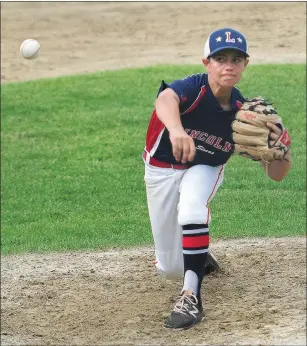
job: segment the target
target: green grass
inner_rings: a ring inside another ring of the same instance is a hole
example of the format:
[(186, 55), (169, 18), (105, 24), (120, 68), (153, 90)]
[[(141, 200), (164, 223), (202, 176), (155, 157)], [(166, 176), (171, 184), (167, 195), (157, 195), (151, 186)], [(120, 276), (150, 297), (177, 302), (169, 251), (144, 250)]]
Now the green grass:
[[(143, 178), (143, 165), (141, 154), (144, 147), (146, 131), (161, 78), (169, 81), (203, 71), (201, 66), (188, 66), (161, 66), (121, 71), (112, 71), (95, 74), (2, 85), (2, 101), (1, 105), (2, 123), (2, 184), (1, 237), (3, 254), (10, 253), (89, 249), (100, 249), (112, 246), (122, 247), (152, 243)], [(306, 88), (305, 65), (258, 65), (249, 66), (239, 87), (246, 96), (264, 95), (273, 101), (293, 137), (292, 153), (293, 167), (288, 177), (279, 183), (268, 180), (258, 164), (243, 158), (234, 157), (227, 166), (224, 184), (211, 204), (212, 219), (211, 232), (213, 238), (230, 237), (303, 235), (305, 231), (305, 168), (306, 164), (305, 145), (305, 132)]]

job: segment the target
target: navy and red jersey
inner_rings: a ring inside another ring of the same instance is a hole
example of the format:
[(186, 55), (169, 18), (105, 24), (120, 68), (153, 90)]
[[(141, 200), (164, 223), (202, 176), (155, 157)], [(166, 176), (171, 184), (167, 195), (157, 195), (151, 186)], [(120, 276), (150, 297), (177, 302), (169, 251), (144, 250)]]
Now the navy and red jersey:
[[(245, 99), (237, 88), (233, 87), (231, 95), (232, 110), (226, 111), (222, 108), (212, 92), (208, 82), (208, 75), (204, 73), (189, 76), (183, 79), (175, 81), (168, 85), (163, 80), (157, 95), (167, 88), (174, 90), (178, 96), (180, 101), (179, 105), (181, 122), (187, 134), (194, 140), (196, 149), (196, 155), (191, 165), (202, 164), (213, 166), (225, 164), (234, 152), (234, 143), (232, 137), (232, 130), (231, 125), (235, 114), (241, 106)], [(172, 146), (169, 137), (169, 132), (159, 118), (154, 110), (151, 117), (147, 132), (145, 150), (149, 156), (161, 161), (179, 165), (172, 153)]]

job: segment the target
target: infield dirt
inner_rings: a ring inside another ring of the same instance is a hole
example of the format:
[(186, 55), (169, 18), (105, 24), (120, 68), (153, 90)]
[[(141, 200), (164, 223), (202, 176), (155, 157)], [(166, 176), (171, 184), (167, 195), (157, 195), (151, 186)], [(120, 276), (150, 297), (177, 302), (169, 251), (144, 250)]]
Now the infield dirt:
[[(167, 281), (158, 276), (153, 265), (154, 257), (153, 247), (119, 251), (112, 249), (107, 252), (48, 254), (33, 254), (10, 256), (2, 256), (1, 275), (1, 345), (196, 345), (306, 345), (306, 243), (303, 237), (216, 241), (213, 233), (211, 247), (222, 267), (222, 272), (206, 277), (203, 289), (206, 317), (198, 326), (185, 332), (175, 332), (163, 329), (163, 319), (168, 314), (181, 287), (181, 281)], [(96, 3), (33, 2), (5, 3), (1, 2), (1, 83), (29, 80), (39, 78), (164, 63), (200, 63), (205, 37), (218, 27), (230, 26), (245, 32), (250, 44), (251, 63), (297, 63), (306, 61), (306, 4), (302, 2), (195, 3)], [(30, 61), (20, 58), (19, 45), (25, 38), (36, 38), (41, 44), (41, 53), (38, 59)]]

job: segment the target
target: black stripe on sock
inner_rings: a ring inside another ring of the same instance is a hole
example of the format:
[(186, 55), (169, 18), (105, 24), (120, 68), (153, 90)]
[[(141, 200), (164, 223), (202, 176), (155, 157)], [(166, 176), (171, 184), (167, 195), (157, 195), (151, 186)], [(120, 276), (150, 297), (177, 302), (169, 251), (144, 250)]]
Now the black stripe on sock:
[(190, 224), (186, 225), (183, 225), (182, 228), (184, 230), (192, 230), (199, 229), (208, 228), (208, 224)]

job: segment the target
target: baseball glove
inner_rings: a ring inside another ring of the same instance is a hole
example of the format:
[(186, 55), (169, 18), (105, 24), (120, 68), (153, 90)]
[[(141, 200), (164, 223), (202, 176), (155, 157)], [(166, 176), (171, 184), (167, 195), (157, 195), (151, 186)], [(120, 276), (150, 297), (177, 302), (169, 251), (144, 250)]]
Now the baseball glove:
[[(263, 160), (269, 162), (282, 159), (289, 149), (291, 140), (287, 130), (283, 126), (281, 120), (273, 106), (261, 97), (256, 97), (251, 99), (247, 99), (243, 104), (239, 111), (235, 115), (235, 119), (232, 123), (234, 146), (234, 153), (251, 159), (255, 161)], [(271, 129), (266, 125), (267, 122), (271, 122), (280, 128), (282, 132), (279, 138), (274, 143), (270, 138), (270, 133)]]

